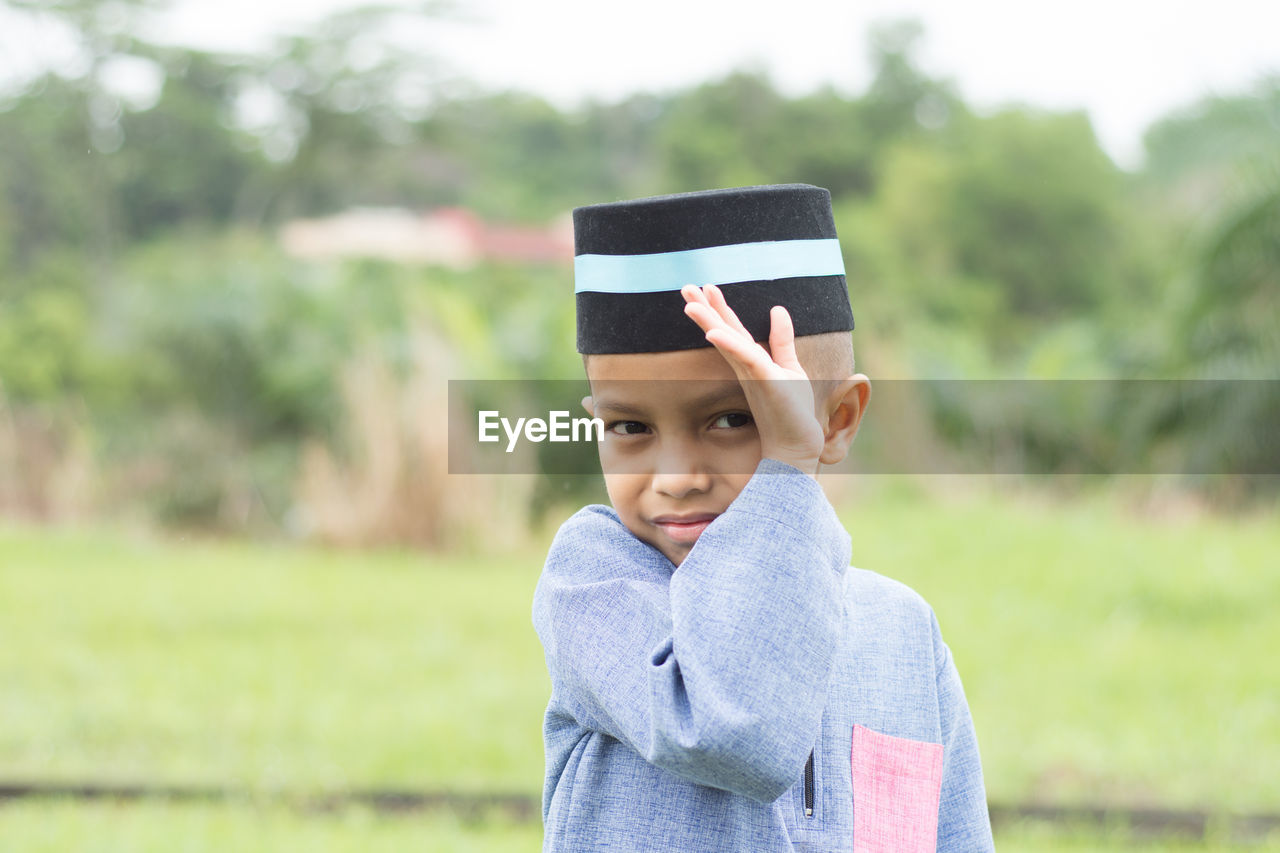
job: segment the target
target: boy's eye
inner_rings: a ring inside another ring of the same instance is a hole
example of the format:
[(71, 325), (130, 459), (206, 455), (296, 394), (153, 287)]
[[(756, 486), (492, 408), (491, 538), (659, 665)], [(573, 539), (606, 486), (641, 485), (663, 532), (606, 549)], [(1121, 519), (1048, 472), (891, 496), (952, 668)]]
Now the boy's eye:
[(746, 426), (752, 422), (752, 418), (750, 414), (742, 412), (725, 413), (717, 417), (713, 423), (713, 427), (721, 429), (731, 429), (740, 428)]
[(647, 430), (647, 426), (641, 422), (633, 421), (617, 421), (608, 424), (606, 428), (609, 432), (621, 435), (632, 435), (641, 434)]

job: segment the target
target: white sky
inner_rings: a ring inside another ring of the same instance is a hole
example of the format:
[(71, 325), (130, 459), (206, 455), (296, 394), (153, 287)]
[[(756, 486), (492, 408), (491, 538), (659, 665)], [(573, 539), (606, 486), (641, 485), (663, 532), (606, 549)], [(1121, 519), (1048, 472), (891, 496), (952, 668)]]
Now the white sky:
[[(455, 0), (466, 21), (434, 24), (418, 36), (425, 48), (443, 56), (462, 75), (488, 88), (515, 88), (533, 91), (565, 107), (591, 96), (612, 99), (637, 90), (663, 90), (699, 82), (748, 64), (767, 69), (781, 89), (794, 95), (827, 83), (854, 94), (870, 81), (865, 45), (869, 23), (895, 17), (917, 17), (926, 27), (919, 58), (926, 73), (953, 79), (965, 99), (983, 109), (1014, 101), (1055, 109), (1086, 108), (1106, 149), (1124, 166), (1138, 165), (1142, 129), (1166, 111), (1208, 93), (1238, 92), (1266, 73), (1280, 73), (1280, 0), (1079, 0), (1051, 3), (1017, 0), (796, 0), (760, 5), (757, 13), (747, 3), (675, 0), (617, 3), (606, 0)], [(180, 0), (154, 34), (158, 38), (212, 48), (247, 49), (267, 44), (271, 33), (307, 23), (334, 9), (354, 5), (352, 0)]]

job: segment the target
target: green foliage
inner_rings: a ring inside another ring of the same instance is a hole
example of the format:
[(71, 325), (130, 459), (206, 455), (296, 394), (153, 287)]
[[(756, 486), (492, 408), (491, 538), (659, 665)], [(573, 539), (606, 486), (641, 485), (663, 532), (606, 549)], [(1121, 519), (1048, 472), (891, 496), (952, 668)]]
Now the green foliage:
[(122, 138), (119, 150), (108, 159), (123, 216), (121, 229), (127, 239), (145, 239), (176, 226), (221, 223), (260, 212), (263, 204), (254, 188), (269, 179), (269, 169), (251, 149), (248, 135), (229, 126), (226, 118), (236, 93), (225, 66), (211, 55), (184, 51), (164, 58), (169, 66), (156, 103), (145, 111), (125, 111), (119, 121)]
[(48, 257), (27, 277), (8, 282), (12, 292), (0, 295), (0, 389), (14, 401), (65, 402), (68, 396), (91, 391), (102, 377), (91, 351), (89, 303), (80, 287), (79, 270), (64, 257)]
[(90, 252), (101, 248), (113, 211), (110, 199), (95, 191), (102, 183), (101, 156), (93, 153), (85, 97), (76, 87), (50, 74), (33, 82), (27, 94), (8, 105), (8, 109), (0, 113), (0, 178), (0, 204), (6, 229), (0, 238), (11, 274), (29, 269), (43, 252), (74, 246)]
[[(112, 297), (106, 306), (81, 290), (73, 257), (65, 268), (54, 268), (50, 259), (16, 290), (8, 311), (0, 312), (0, 386), (10, 404), (76, 406), (82, 428), (90, 429), (112, 480), (131, 480), (132, 471), (151, 468), (145, 496), (150, 514), (175, 524), (281, 532), (292, 500), (299, 450), (306, 440), (318, 440), (342, 455), (353, 439), (343, 413), (342, 374), (357, 357), (373, 357), (405, 379), (416, 369), (414, 341), (428, 334), (448, 346), (451, 362), (431, 365), (434, 381), (528, 377), (575, 378), (582, 372), (573, 344), (572, 302), (565, 269), (486, 266), (463, 272), (376, 261), (308, 265), (285, 257), (277, 248), (248, 231), (211, 235), (188, 230), (179, 237), (139, 244), (124, 255), (108, 283)], [(245, 513), (226, 515), (231, 505), (252, 505)]]
[(773, 182), (786, 163), (771, 159), (770, 154), (786, 146), (793, 130), (782, 122), (784, 100), (761, 74), (739, 72), (720, 81), (699, 86), (674, 106), (663, 128), (659, 146), (661, 160), (667, 164), (666, 183), (692, 190)]
[[(1148, 402), (1150, 434), (1165, 442), (1181, 438), (1190, 465), (1197, 470), (1239, 474), (1280, 471), (1280, 443), (1275, 438), (1275, 425), (1280, 419), (1280, 383), (1276, 374), (1280, 358), (1280, 159), (1270, 177), (1226, 209), (1194, 248), (1196, 259), (1166, 316), (1171, 336), (1161, 354), (1163, 374), (1198, 379), (1195, 394), (1164, 395), (1155, 387)], [(1209, 487), (1234, 499), (1275, 488), (1272, 477), (1224, 483), (1209, 479)]]
[(164, 401), (192, 406), (211, 421), (229, 424), (249, 441), (295, 436), (320, 423), (334, 402), (331, 381), (336, 366), (349, 352), (364, 312), (359, 304), (344, 306), (294, 277), (285, 260), (254, 241), (242, 240), (202, 245), (189, 237), (182, 242), (153, 245), (129, 260), (122, 273), (119, 313), (129, 332), (124, 336), (131, 363), (137, 365), (141, 393), (155, 405)]
[(1220, 180), (1238, 164), (1273, 158), (1276, 152), (1276, 138), (1280, 130), (1280, 76), (1271, 76), (1260, 81), (1245, 93), (1208, 96), (1155, 122), (1143, 136), (1146, 155), (1145, 173), (1154, 181), (1176, 188), (1187, 182), (1206, 179)]
[(887, 159), (879, 199), (891, 238), (911, 262), (902, 265), (915, 276), (902, 284), (926, 315), (943, 324), (962, 324), (981, 335), (995, 354), (1007, 358), (1025, 347), (1031, 335), (1068, 317), (1097, 313), (1125, 262), (1118, 213), (1122, 188), (1117, 171), (1100, 149), (1083, 115), (1036, 115), (1019, 111), (966, 120), (941, 144), (894, 149)]
[(885, 21), (872, 26), (868, 36), (874, 77), (865, 95), (858, 103), (859, 121), (879, 149), (895, 139), (917, 137), (922, 131), (939, 130), (967, 110), (948, 82), (931, 79), (916, 66), (914, 54), (924, 33), (920, 22), (909, 19)]
[(1098, 146), (1087, 118), (1080, 114), (1042, 117), (1019, 112), (996, 115), (982, 131), (960, 141), (969, 155), (960, 159), (944, 192), (943, 232), (953, 241), (953, 256), (962, 275), (995, 279), (1000, 285), (1013, 316), (1054, 320), (1066, 313), (1085, 313), (1097, 306), (1105, 287), (1116, 278), (1107, 267), (1117, 248), (1113, 209), (1120, 189), (1116, 170)]
[(1185, 344), (1186, 361), (1199, 372), (1222, 377), (1273, 377), (1280, 352), (1280, 157), (1276, 158), (1270, 178), (1227, 211), (1210, 234), (1197, 270), (1195, 294), (1180, 317), (1178, 331)]
[(655, 122), (665, 107), (661, 100), (641, 95), (614, 105), (593, 105), (570, 115), (560, 112), (539, 98), (516, 92), (445, 102), (433, 113), (422, 126), (424, 148), (439, 161), (437, 187), (447, 201), (464, 205), (496, 221), (546, 221), (572, 207), (602, 198), (616, 198), (646, 185), (650, 180)]
[[(55, 4), (7, 3), (25, 14), (51, 14), (73, 35), (85, 60), (77, 76), (43, 75), (0, 95), (0, 385), (12, 404), (71, 411), (108, 465), (156, 453), (168, 460), (153, 492), (164, 511), (188, 521), (207, 517), (233, 493), (252, 496), (280, 526), (300, 443), (316, 437), (339, 449), (345, 440), (338, 378), (356, 354), (373, 354), (401, 372), (411, 369), (414, 336), (426, 330), (453, 348), (452, 378), (579, 377), (566, 268), (487, 265), (467, 273), (368, 261), (312, 266), (293, 263), (250, 231), (359, 204), (468, 207), (490, 221), (545, 223), (576, 205), (612, 198), (760, 182), (809, 181), (832, 189), (864, 358), (895, 353), (898, 375), (959, 378), (1248, 377), (1273, 376), (1277, 353), (1275, 145), (1276, 81), (1248, 93), (1207, 100), (1152, 126), (1145, 172), (1126, 176), (1106, 158), (1085, 115), (1010, 108), (991, 115), (974, 115), (949, 82), (924, 74), (915, 59), (922, 31), (911, 21), (889, 21), (871, 31), (872, 83), (856, 98), (828, 89), (788, 98), (761, 72), (742, 71), (681, 91), (560, 110), (529, 94), (443, 94), (443, 70), (432, 57), (407, 54), (382, 36), (401, 23), (442, 14), (441, 9), (366, 8), (339, 14), (257, 56), (230, 56), (150, 44), (130, 34), (154, 4), (101, 5), (68, 0)], [(1208, 398), (1190, 409), (1181, 400), (1145, 399), (1146, 434), (1126, 439), (1135, 448), (1174, 443), (1210, 461), (1247, 444), (1274, 414), (1265, 398), (1232, 412), (1228, 429)], [(1094, 448), (1116, 447), (1108, 434), (1119, 401), (1075, 411), (984, 412), (1050, 460), (1063, 458), (1066, 436)], [(111, 89), (104, 69), (125, 58), (149, 64), (161, 82), (153, 100), (129, 99)], [(964, 420), (955, 400), (936, 404), (938, 427)], [(1271, 457), (1245, 454), (1227, 470), (1245, 471)], [(545, 507), (564, 485), (545, 482), (535, 501)]]

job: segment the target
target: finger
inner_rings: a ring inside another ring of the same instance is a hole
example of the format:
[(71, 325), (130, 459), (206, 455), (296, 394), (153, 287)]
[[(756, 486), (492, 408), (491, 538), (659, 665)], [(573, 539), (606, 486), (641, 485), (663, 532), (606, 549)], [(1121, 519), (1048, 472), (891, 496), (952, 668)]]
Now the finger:
[(680, 291), (686, 300), (686, 309), (693, 305), (699, 306), (693, 314), (686, 310), (686, 314), (694, 318), (704, 330), (718, 326), (728, 328), (728, 326), (710, 304), (707, 297), (697, 285), (687, 285)]
[(689, 317), (705, 332), (714, 329), (722, 329), (728, 331), (727, 327), (722, 318), (709, 307), (701, 302), (690, 302), (685, 305), (684, 312)]
[[(765, 376), (774, 365), (769, 355), (738, 322), (737, 329), (731, 327), (725, 317), (707, 304), (707, 296), (701, 289), (691, 288), (696, 294), (697, 301), (688, 301), (685, 306), (685, 313), (703, 329), (709, 342), (713, 343), (741, 378), (751, 378), (755, 376)], [(690, 292), (686, 298), (694, 298), (694, 293)]]
[(696, 285), (691, 284), (687, 284), (682, 287), (680, 292), (687, 302), (697, 302), (705, 304), (706, 300), (701, 291)]
[(774, 306), (770, 312), (770, 332), (769, 336), (770, 352), (775, 363), (782, 367), (803, 372), (797, 356), (794, 340), (794, 329), (789, 313), (783, 306)]
[(749, 338), (753, 337), (741, 322), (737, 315), (728, 304), (720, 289), (714, 285), (705, 285), (705, 291), (712, 308), (734, 329)]
[(705, 338), (715, 346), (728, 361), (740, 378), (768, 378), (770, 370), (774, 365), (768, 354), (763, 348), (753, 341), (746, 339), (729, 330), (721, 328), (715, 328), (706, 332)]

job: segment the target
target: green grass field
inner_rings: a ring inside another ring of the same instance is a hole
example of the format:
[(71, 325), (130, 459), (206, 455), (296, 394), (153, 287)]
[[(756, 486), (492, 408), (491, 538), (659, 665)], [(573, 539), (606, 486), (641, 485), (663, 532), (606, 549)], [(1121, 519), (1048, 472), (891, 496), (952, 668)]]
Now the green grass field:
[[(170, 850), (178, 837), (186, 850), (537, 850), (541, 827), (494, 818), (476, 826), (439, 812), (386, 815), (361, 807), (320, 814), (289, 809), (270, 795), (375, 787), (538, 793), (542, 774), (541, 718), (549, 686), (528, 611), (542, 556), (538, 544), (517, 555), (444, 558), (415, 553), (354, 553), (272, 546), (147, 539), (110, 532), (57, 532), (9, 527), (0, 533), (0, 782), (71, 781), (214, 785), (266, 796), (242, 802), (74, 802), (49, 799), (0, 802), (0, 836), (24, 850)], [(975, 717), (991, 800), (1194, 807), (1220, 812), (1280, 812), (1280, 622), (1272, 614), (1280, 600), (1280, 524), (1274, 511), (1242, 519), (1144, 520), (1105, 495), (1059, 505), (1022, 491), (938, 499), (887, 488), (842, 512), (855, 541), (855, 563), (906, 581), (931, 600), (957, 660)], [(1126, 840), (1029, 826), (1000, 828), (1001, 850), (1126, 850)]]
[[(161, 802), (113, 803), (40, 800), (0, 807), (0, 839), (17, 842), (4, 847), (31, 853), (116, 853), (172, 853), (176, 848), (189, 853), (274, 853), (304, 849), (310, 853), (402, 853), (409, 850), (427, 853), (538, 853), (541, 847), (541, 824), (516, 824), (499, 819), (473, 824), (442, 814), (382, 814), (358, 807), (333, 813), (309, 814), (278, 807), (249, 803), (209, 805), (175, 804)], [(1026, 824), (997, 831), (997, 845), (1002, 853), (1086, 853), (1090, 851), (1138, 850), (1142, 853), (1200, 853), (1220, 851), (1275, 849), (1276, 845), (1240, 847), (1172, 841), (1134, 843), (1125, 834), (1065, 833), (1060, 827)]]

